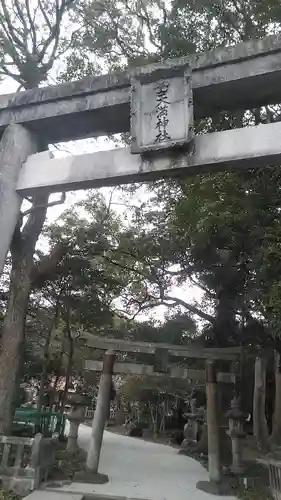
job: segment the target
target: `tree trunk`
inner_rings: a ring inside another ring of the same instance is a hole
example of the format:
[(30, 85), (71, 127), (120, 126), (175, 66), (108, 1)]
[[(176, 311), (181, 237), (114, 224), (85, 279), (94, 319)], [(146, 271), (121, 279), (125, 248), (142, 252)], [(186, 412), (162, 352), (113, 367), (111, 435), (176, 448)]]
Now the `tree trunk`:
[(66, 320), (67, 324), (67, 333), (69, 345), (68, 356), (68, 361), (65, 378), (65, 387), (64, 389), (60, 411), (63, 412), (65, 408), (66, 400), (68, 392), (70, 380), (72, 369), (73, 364), (74, 348), (74, 341), (71, 330), (70, 321), (70, 312)]
[[(10, 278), (10, 285), (8, 305), (1, 336), (0, 365), (0, 433), (9, 435), (11, 430), (16, 390), (21, 368), (23, 352), (24, 332), (25, 322), (31, 285), (31, 276), (33, 265), (33, 256), (36, 244), (45, 219), (48, 199), (48, 193), (34, 196), (33, 209), (22, 231), (20, 231), (20, 219), (15, 229), (11, 245), (12, 261), (12, 268)], [(21, 163), (33, 152), (40, 149), (38, 143), (28, 132), (20, 136), (21, 141), (15, 149), (11, 144), (8, 157), (16, 154), (21, 159)], [(7, 153), (3, 147), (3, 140), (0, 158), (0, 169), (4, 164), (9, 165)]]
[(275, 401), (273, 421), (273, 428), (272, 433), (270, 439), (270, 447), (280, 446), (281, 442), (281, 357), (279, 352), (275, 352)]
[[(23, 350), (25, 321), (26, 317), (31, 286), (31, 276), (33, 264), (33, 255), (36, 243), (42, 228), (45, 218), (47, 207), (39, 208), (34, 218), (36, 222), (26, 239), (20, 244), (21, 248), (17, 253), (17, 256), (13, 255), (13, 259), (10, 281), (10, 287), (8, 307), (3, 326), (1, 340), (0, 365), (0, 433), (9, 435), (11, 431), (12, 419), (14, 408), (14, 400), (16, 395), (16, 391), (21, 369)], [(36, 199), (40, 205), (44, 202), (47, 202), (47, 195), (43, 195)]]
[(255, 363), (255, 385), (254, 389), (253, 412), (253, 427), (254, 435), (256, 440), (257, 446), (260, 450), (267, 451), (269, 446), (269, 436), (265, 413), (266, 384), (266, 368), (267, 362), (266, 358), (261, 357), (257, 357)]
[(44, 347), (42, 373), (41, 372), (38, 400), (37, 410), (40, 411), (43, 405), (44, 399), (44, 386), (47, 373), (49, 357), (49, 349), (52, 331), (56, 326), (59, 314), (60, 296), (59, 296), (56, 303), (54, 316), (52, 320), (51, 324), (48, 330), (46, 339)]

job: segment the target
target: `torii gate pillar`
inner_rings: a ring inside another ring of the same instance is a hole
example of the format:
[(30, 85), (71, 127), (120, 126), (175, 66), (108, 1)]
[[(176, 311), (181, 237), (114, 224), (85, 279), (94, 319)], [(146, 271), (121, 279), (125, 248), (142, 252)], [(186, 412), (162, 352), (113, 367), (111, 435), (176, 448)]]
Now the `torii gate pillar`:
[(6, 257), (10, 247), (14, 231), (19, 218), (22, 201), (22, 197), (17, 193), (16, 188), (20, 171), (23, 163), (27, 160), (28, 156), (38, 151), (38, 144), (35, 136), (31, 133), (24, 126), (16, 124), (11, 124), (6, 129), (3, 134), (0, 144), (0, 214), (1, 226), (0, 249), (0, 277), (5, 264)]
[(103, 366), (99, 386), (97, 402), (92, 425), (92, 432), (87, 454), (86, 465), (85, 470), (76, 474), (74, 479), (79, 482), (88, 482), (98, 484), (102, 484), (108, 482), (109, 478), (106, 474), (100, 474), (98, 471), (105, 424), (109, 414), (111, 393), (113, 368), (115, 359), (115, 353), (112, 351), (107, 351), (104, 355)]

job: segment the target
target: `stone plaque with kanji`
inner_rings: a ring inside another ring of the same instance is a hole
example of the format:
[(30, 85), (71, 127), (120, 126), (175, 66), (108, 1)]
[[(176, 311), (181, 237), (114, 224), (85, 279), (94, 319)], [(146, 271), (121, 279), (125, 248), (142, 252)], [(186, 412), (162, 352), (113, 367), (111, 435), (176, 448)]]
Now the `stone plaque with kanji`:
[(169, 72), (164, 68), (152, 71), (152, 73), (142, 74), (132, 80), (131, 114), (131, 130), (132, 140), (131, 153), (143, 153), (152, 151), (184, 146), (190, 142), (193, 138), (193, 106), (191, 76), (191, 69), (186, 67)]

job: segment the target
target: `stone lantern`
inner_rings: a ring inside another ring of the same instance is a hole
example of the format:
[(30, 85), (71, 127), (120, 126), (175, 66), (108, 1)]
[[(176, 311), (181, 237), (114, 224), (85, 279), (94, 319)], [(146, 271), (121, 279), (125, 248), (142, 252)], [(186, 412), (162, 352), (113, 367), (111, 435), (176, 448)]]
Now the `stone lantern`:
[(198, 443), (198, 439), (202, 433), (202, 431), (205, 419), (205, 413), (204, 408), (197, 408), (193, 405), (190, 412), (183, 415), (187, 418), (187, 422), (184, 427), (184, 439), (181, 445), (183, 450), (187, 450), (191, 447), (195, 447)]
[(244, 467), (242, 457), (242, 440), (245, 436), (243, 428), (244, 415), (241, 409), (241, 403), (240, 398), (235, 396), (231, 402), (230, 406), (230, 410), (226, 413), (226, 417), (229, 419), (229, 429), (227, 432), (231, 439), (232, 449), (232, 464), (231, 469), (234, 474), (240, 474), (244, 472)]
[(68, 392), (67, 399), (67, 403), (71, 405), (71, 409), (67, 415), (70, 425), (67, 444), (67, 451), (71, 453), (75, 453), (78, 448), (78, 442), (77, 444), (79, 426), (85, 419), (85, 411), (86, 407), (89, 403), (89, 397), (77, 392)]

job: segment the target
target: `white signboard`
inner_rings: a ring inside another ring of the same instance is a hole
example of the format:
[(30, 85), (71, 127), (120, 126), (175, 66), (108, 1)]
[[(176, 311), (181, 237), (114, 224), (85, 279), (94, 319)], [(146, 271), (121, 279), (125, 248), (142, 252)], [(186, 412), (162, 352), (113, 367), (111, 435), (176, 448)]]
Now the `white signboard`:
[(131, 130), (132, 140), (131, 153), (142, 153), (155, 150), (159, 150), (182, 146), (189, 143), (193, 136), (193, 101), (192, 96), (191, 73), (190, 69), (183, 68), (180, 75), (178, 71), (173, 75), (166, 76), (163, 70), (162, 75), (155, 71), (147, 75), (141, 75), (132, 82), (131, 115)]

